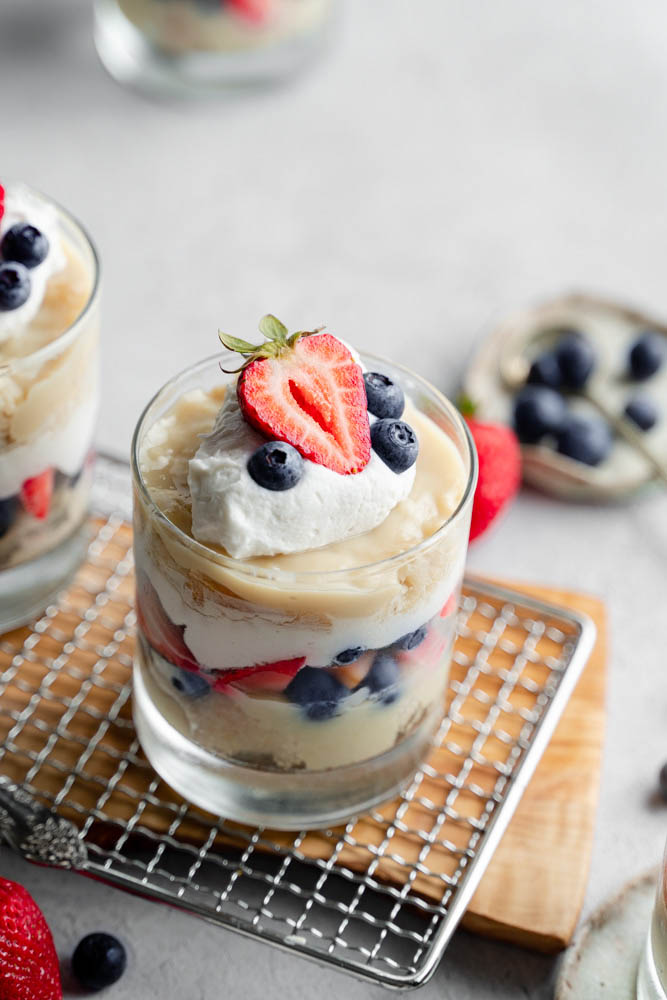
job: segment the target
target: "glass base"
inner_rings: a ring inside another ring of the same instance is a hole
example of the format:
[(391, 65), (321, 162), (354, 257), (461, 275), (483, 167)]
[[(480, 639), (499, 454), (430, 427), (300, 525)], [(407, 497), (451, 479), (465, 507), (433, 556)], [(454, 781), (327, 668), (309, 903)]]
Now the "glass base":
[(660, 983), (653, 956), (650, 931), (640, 962), (637, 979), (637, 1000), (667, 1000), (667, 994)]
[(114, 0), (96, 0), (94, 39), (100, 60), (106, 69), (118, 82), (152, 96), (169, 97), (205, 96), (236, 88), (262, 86), (288, 78), (315, 60), (330, 36), (331, 18), (325, 19), (319, 30), (300, 37), (270, 45), (236, 51), (196, 51), (181, 53), (168, 53), (154, 44), (123, 15)]
[(90, 540), (90, 534), (86, 521), (75, 531), (55, 548), (42, 555), (20, 564), (0, 571), (0, 634), (25, 624), (43, 611), (69, 581), (83, 560)]
[(150, 763), (165, 781), (183, 797), (209, 812), (240, 822), (289, 830), (315, 829), (344, 822), (392, 797), (411, 780), (429, 750), (441, 713), (435, 712), (409, 737), (386, 753), (358, 764), (322, 771), (270, 771), (241, 765), (211, 753), (187, 738), (166, 720), (156, 707), (148, 691), (139, 666), (135, 662), (134, 679), (133, 717), (139, 741)]

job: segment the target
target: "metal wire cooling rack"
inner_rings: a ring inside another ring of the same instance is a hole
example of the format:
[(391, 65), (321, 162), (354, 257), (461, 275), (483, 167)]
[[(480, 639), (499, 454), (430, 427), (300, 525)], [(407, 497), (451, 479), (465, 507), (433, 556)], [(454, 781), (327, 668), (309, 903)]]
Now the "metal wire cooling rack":
[(148, 766), (136, 741), (130, 713), (130, 676), (133, 634), (131, 532), (127, 523), (130, 479), (125, 464), (100, 458), (94, 503), (99, 514), (87, 561), (69, 590), (32, 625), (0, 637), (0, 772), (40, 804), (75, 822), (87, 856), (77, 870), (155, 899), (166, 901), (223, 925), (391, 987), (421, 985), (435, 969), (532, 774), (592, 648), (596, 629), (588, 619), (486, 584), (467, 579), (461, 602), (450, 686), (451, 701), (429, 759), (400, 798), (342, 828), (295, 834), (248, 828), (205, 813), (179, 799)]

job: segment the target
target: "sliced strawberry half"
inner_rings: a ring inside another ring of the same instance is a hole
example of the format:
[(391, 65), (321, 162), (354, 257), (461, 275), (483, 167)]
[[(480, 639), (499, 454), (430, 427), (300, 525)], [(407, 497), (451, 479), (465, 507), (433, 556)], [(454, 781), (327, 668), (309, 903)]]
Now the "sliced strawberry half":
[(246, 691), (258, 690), (276, 692), (281, 692), (306, 662), (306, 657), (298, 657), (265, 664), (223, 672), (215, 680), (214, 687), (217, 691), (225, 693), (231, 686)]
[(50, 468), (38, 475), (24, 481), (20, 491), (20, 498), (25, 510), (34, 517), (41, 520), (46, 519), (50, 511), (54, 484), (54, 469)]
[(158, 653), (171, 663), (184, 669), (199, 672), (200, 666), (183, 639), (184, 627), (173, 623), (166, 613), (160, 601), (158, 594), (145, 573), (138, 573), (136, 580), (136, 612), (139, 625), (148, 642)]
[(318, 331), (296, 333), (288, 336), (287, 328), (272, 316), (266, 316), (260, 324), (260, 328), (270, 339), (260, 347), (220, 334), (224, 346), (248, 356), (236, 386), (241, 409), (246, 420), (271, 439), (285, 441), (297, 449), (303, 457), (341, 474), (351, 474), (361, 471), (369, 462), (371, 450), (370, 430), (365, 389), (361, 370), (348, 348), (332, 335)]
[(271, 5), (271, 0), (224, 0), (224, 2), (240, 15), (245, 18), (254, 22), (260, 23), (266, 19), (270, 11)]

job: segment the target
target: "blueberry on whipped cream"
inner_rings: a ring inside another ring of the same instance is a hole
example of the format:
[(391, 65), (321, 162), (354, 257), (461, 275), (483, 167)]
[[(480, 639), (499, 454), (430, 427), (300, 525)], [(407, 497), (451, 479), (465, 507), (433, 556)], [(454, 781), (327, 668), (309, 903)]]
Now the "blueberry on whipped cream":
[(382, 413), (402, 415), (405, 403), (401, 389), (380, 373), (364, 373), (356, 355), (345, 343), (321, 329), (292, 333), (273, 316), (266, 316), (259, 325), (266, 340), (260, 347), (221, 333), (223, 346), (244, 356), (235, 391), (228, 389), (211, 433), (205, 436), (189, 465), (188, 482), (192, 499), (192, 533), (197, 540), (219, 546), (235, 558), (293, 553), (319, 547), (368, 531), (380, 524), (397, 504), (408, 497), (414, 482), (418, 445), (415, 431), (404, 421), (378, 415)]
[(0, 185), (0, 343), (21, 332), (37, 314), (43, 301), (48, 280), (65, 266), (65, 257), (59, 236), (56, 211), (53, 206), (35, 198), (27, 189), (19, 184), (3, 189)]

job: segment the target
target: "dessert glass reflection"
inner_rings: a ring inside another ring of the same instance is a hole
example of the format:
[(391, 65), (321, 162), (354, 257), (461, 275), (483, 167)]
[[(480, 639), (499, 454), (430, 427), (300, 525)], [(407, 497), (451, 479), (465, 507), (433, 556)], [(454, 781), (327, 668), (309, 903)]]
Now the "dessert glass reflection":
[(645, 947), (640, 962), (637, 983), (637, 1000), (667, 1000), (667, 845), (666, 845), (660, 870), (654, 907)]
[(0, 189), (0, 632), (19, 624), (41, 610), (66, 580), (85, 552), (85, 521), (92, 475), (90, 457), (99, 398), (98, 373), (99, 312), (98, 307), (98, 262), (94, 247), (82, 227), (63, 209), (41, 194), (19, 184)]
[(290, 75), (315, 56), (327, 36), (335, 0), (95, 0), (95, 40), (100, 58), (111, 74), (122, 82), (153, 91), (178, 94), (204, 92), (237, 85), (262, 83)]
[[(464, 423), (452, 405), (422, 378), (383, 360), (362, 355), (361, 364), (405, 393), (404, 418), (419, 438), (419, 455), (410, 469), (398, 471), (385, 465), (378, 436), (364, 470), (346, 476), (309, 459), (298, 460), (302, 478), (296, 485), (265, 488), (251, 476), (251, 457), (276, 444), (268, 433), (248, 424), (238, 402), (239, 384), (221, 375), (231, 358), (215, 356), (178, 375), (157, 394), (140, 419), (133, 442), (134, 540), (137, 581), (138, 640), (134, 676), (134, 717), (140, 741), (153, 766), (172, 787), (204, 809), (242, 821), (295, 830), (340, 821), (391, 796), (412, 777), (428, 749), (441, 720), (476, 477), (476, 456)], [(362, 415), (371, 428), (388, 423), (366, 413)], [(312, 350), (325, 340), (311, 335)]]

